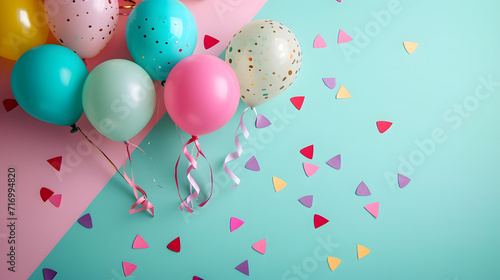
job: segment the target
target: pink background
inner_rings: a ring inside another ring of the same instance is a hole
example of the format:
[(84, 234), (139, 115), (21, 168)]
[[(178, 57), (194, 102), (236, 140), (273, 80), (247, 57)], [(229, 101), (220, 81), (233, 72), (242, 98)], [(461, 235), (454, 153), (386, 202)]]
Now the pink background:
[[(69, 128), (49, 124), (36, 120), (23, 111), (19, 106), (7, 113), (3, 106), (0, 110), (0, 127), (1, 135), (0, 156), (1, 178), (7, 178), (7, 169), (13, 165), (16, 169), (16, 243), (16, 273), (8, 273), (9, 279), (26, 279), (36, 268), (73, 224), (115, 173), (110, 164), (78, 133), (71, 134)], [(219, 56), (236, 30), (251, 20), (267, 0), (240, 1), (230, 0), (183, 0), (195, 16), (199, 30), (199, 37), (195, 53), (205, 53)], [(96, 57), (88, 61), (89, 71), (103, 61), (115, 58), (131, 59), (125, 44), (125, 30), (126, 16), (120, 16), (117, 31), (106, 48)], [(125, 157), (123, 144), (105, 138), (97, 132), (84, 116), (77, 123), (90, 137), (120, 167)], [(0, 99), (13, 98), (10, 86), (10, 75), (14, 62), (0, 57)], [(163, 101), (163, 87), (155, 81), (157, 92), (157, 107), (152, 119), (144, 130), (130, 141), (133, 143), (139, 143), (165, 112)], [(5, 253), (10, 245), (7, 242), (9, 231), (3, 224), (0, 228), (0, 250), (2, 254), (0, 272), (1, 279), (6, 279), (7, 266)], [(39, 192), (41, 187), (46, 187), (58, 194), (62, 194), (62, 202), (59, 208), (54, 207), (49, 201), (44, 202), (40, 199)], [(0, 221), (7, 221), (7, 181), (0, 184)], [(204, 50), (203, 41), (205, 33), (221, 41), (209, 50)], [(51, 167), (45, 160), (62, 155), (63, 159), (60, 173)], [(55, 39), (50, 35), (47, 43), (56, 43)], [(131, 191), (130, 192), (130, 203), (135, 202)]]

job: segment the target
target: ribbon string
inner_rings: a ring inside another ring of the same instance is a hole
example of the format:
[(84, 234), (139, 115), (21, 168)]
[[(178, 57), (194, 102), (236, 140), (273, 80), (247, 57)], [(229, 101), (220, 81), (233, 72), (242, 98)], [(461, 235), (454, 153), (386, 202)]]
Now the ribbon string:
[(238, 132), (241, 126), (241, 131), (246, 140), (249, 136), (249, 133), (244, 123), (243, 119), (245, 114), (250, 108), (255, 112), (254, 121), (255, 123), (255, 118), (257, 114), (256, 110), (252, 107), (247, 107), (243, 112), (240, 118), (240, 121), (235, 133), (235, 140), (236, 152), (231, 153), (227, 155), (224, 161), (223, 168), (228, 176), (236, 183), (229, 188), (234, 189), (240, 184), (240, 179), (231, 171), (227, 165), (227, 163), (240, 157), (243, 150), (239, 138), (239, 134)]
[[(200, 189), (197, 183), (191, 175), (190, 173), (192, 169), (197, 169), (198, 165), (197, 161), (199, 154), (206, 160), (208, 164), (210, 169), (211, 179), (211, 189), (209, 197), (205, 201), (197, 206), (202, 207), (210, 200), (213, 190), (213, 172), (210, 164), (208, 160), (201, 150), (200, 144), (199, 144), (197, 136), (192, 136), (192, 138), (184, 144), (181, 152), (177, 160), (175, 167), (175, 179), (179, 197), (181, 201), (180, 207), (181, 211), (185, 208), (189, 213), (193, 212), (192, 208), (192, 204), (193, 200), (197, 200), (197, 198), (200, 192)], [(186, 158), (190, 164), (186, 170), (186, 176), (189, 182), (190, 186), (190, 195), (184, 201), (181, 195), (178, 180), (178, 167), (180, 158), (183, 153)], [(197, 150), (197, 154), (195, 159), (191, 154), (186, 147), (193, 142)]]

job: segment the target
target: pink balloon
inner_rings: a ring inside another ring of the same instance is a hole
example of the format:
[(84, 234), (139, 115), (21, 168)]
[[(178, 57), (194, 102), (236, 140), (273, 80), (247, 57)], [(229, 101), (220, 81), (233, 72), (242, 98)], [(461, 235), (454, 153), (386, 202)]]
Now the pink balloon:
[(222, 60), (214, 56), (201, 54), (187, 57), (176, 64), (169, 74), (165, 84), (164, 95), (164, 99), (167, 111), (173, 121), (183, 130), (191, 135), (198, 136), (210, 133), (217, 130), (227, 123), (234, 114), (238, 106), (240, 94), (238, 79), (231, 67)]
[(72, 50), (82, 58), (91, 58), (95, 56), (104, 48), (111, 38), (117, 25), (119, 14), (119, 7), (118, 0), (67, 0), (63, 1), (57, 0), (46, 0), (44, 4), (48, 21), (49, 27), (55, 38), (59, 40), (62, 45)]

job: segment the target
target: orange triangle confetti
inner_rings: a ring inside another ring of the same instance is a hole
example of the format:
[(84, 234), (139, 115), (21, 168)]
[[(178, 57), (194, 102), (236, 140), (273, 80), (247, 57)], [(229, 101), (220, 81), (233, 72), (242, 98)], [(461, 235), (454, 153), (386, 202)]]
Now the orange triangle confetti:
[(361, 245), (357, 244), (357, 255), (358, 259), (360, 259), (364, 257), (370, 253), (371, 251), (367, 248)]
[(277, 192), (281, 191), (285, 186), (286, 188), (287, 183), (285, 182), (281, 179), (273, 176), (273, 184), (276, 192)]
[(418, 45), (418, 43), (404, 41), (404, 46), (406, 50), (410, 55), (414, 52)]
[(331, 270), (332, 271), (333, 271), (338, 267), (341, 262), (341, 260), (337, 258), (328, 256), (327, 261), (328, 259), (328, 264)]
[(341, 85), (337, 93), (336, 98), (339, 99), (343, 99), (350, 98), (352, 97), (345, 87), (342, 85)]

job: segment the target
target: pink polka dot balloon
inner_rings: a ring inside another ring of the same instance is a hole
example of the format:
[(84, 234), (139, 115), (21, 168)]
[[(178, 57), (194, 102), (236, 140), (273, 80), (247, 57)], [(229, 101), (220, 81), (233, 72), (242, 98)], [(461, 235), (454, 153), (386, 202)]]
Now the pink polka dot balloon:
[(72, 50), (82, 58), (91, 58), (97, 55), (104, 48), (111, 38), (116, 28), (119, 15), (119, 7), (118, 0), (46, 0), (44, 4), (49, 27), (56, 39), (58, 39), (62, 45)]

